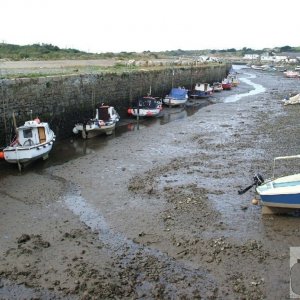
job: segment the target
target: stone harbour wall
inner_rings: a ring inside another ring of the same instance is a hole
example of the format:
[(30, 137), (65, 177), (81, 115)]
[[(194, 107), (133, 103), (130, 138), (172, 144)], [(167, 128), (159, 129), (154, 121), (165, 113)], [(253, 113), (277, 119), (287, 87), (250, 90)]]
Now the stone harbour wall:
[(72, 128), (76, 122), (94, 116), (94, 109), (96, 104), (103, 103), (114, 106), (122, 118), (127, 116), (127, 109), (131, 101), (148, 93), (151, 87), (152, 96), (163, 97), (169, 92), (171, 87), (182, 86), (191, 89), (195, 83), (221, 81), (228, 73), (231, 65), (225, 64), (218, 64), (214, 65), (203, 65), (196, 67), (167, 68), (162, 70), (142, 70), (120, 73), (108, 73), (55, 76), (32, 78), (4, 79), (0, 80), (0, 147), (6, 146), (14, 134), (12, 116), (14, 111), (18, 127), (31, 117), (39, 116), (42, 121), (48, 122), (58, 138), (65, 138), (72, 135)]

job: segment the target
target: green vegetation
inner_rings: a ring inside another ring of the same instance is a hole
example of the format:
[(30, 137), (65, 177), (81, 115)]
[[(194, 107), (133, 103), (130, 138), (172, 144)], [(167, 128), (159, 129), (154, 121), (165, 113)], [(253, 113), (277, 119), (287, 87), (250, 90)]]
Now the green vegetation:
[(69, 59), (73, 60), (84, 59), (112, 59), (123, 60), (138, 59), (147, 60), (163, 58), (178, 57), (186, 56), (189, 57), (203, 55), (208, 55), (212, 54), (216, 55), (225, 56), (231, 55), (238, 56), (242, 56), (248, 53), (253, 53), (260, 54), (266, 51), (273, 50), (277, 52), (296, 52), (300, 51), (300, 47), (291, 47), (289, 46), (279, 47), (272, 49), (266, 49), (256, 50), (245, 47), (239, 50), (234, 48), (217, 50), (212, 49), (200, 50), (183, 50), (179, 49), (170, 51), (153, 52), (149, 51), (143, 51), (142, 53), (130, 52), (126, 52), (114, 53), (110, 52), (102, 53), (89, 53), (70, 48), (68, 49), (62, 49), (51, 44), (36, 44), (23, 46), (3, 43), (0, 43), (0, 59), (17, 60), (60, 60)]

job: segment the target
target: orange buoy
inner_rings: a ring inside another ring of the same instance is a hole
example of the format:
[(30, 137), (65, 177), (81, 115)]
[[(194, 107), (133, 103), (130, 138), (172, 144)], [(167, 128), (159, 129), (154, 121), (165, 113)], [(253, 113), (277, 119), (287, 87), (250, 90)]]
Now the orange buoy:
[(0, 159), (4, 159), (4, 152), (2, 151), (0, 151)]

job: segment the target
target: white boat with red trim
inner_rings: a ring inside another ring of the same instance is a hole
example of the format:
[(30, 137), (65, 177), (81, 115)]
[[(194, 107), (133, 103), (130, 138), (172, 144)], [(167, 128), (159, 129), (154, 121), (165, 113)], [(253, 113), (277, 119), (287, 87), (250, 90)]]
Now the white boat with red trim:
[(149, 96), (145, 96), (141, 98), (140, 98), (135, 101), (133, 101), (131, 105), (128, 109), (128, 114), (134, 116), (147, 117), (151, 117), (158, 116), (162, 110), (162, 101), (160, 98)]
[(116, 123), (119, 121), (120, 117), (114, 107), (102, 104), (96, 108), (96, 113), (95, 118), (87, 120), (87, 121), (75, 124), (73, 131), (74, 134), (77, 134), (81, 132), (82, 138), (87, 139), (94, 137), (101, 134), (111, 135), (115, 131)]
[(8, 163), (17, 163), (20, 170), (24, 164), (36, 160), (40, 158), (46, 159), (53, 146), (56, 137), (54, 133), (50, 128), (48, 122), (41, 122), (38, 118), (34, 120), (26, 121), (24, 125), (16, 128), (16, 136), (9, 146), (3, 149), (3, 152), (0, 156), (4, 158)]

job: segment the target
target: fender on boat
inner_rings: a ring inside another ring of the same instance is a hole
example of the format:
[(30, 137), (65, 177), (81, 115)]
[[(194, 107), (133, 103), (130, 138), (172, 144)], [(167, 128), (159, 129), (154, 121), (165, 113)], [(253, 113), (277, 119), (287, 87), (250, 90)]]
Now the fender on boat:
[(79, 131), (78, 130), (75, 126), (73, 129), (73, 133), (76, 134), (78, 134)]

